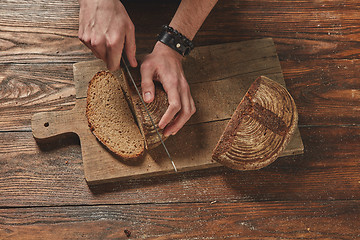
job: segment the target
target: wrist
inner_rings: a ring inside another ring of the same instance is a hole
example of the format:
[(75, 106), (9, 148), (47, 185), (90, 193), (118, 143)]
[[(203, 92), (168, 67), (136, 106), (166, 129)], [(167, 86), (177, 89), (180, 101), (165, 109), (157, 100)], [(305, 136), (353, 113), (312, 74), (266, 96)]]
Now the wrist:
[(191, 28), (184, 28), (181, 24), (177, 24), (172, 22), (169, 25), (169, 26), (178, 31), (190, 40), (193, 40), (194, 34), (191, 34), (190, 29)]
[(168, 46), (159, 41), (157, 41), (154, 47), (153, 52), (158, 53), (164, 54), (166, 55), (170, 55), (180, 61), (182, 61), (183, 57), (181, 54), (175, 51)]
[(157, 40), (164, 44), (178, 53), (183, 56), (187, 56), (194, 47), (194, 46), (191, 40), (190, 40), (185, 36), (174, 28), (167, 25), (163, 25), (161, 33), (158, 36)]

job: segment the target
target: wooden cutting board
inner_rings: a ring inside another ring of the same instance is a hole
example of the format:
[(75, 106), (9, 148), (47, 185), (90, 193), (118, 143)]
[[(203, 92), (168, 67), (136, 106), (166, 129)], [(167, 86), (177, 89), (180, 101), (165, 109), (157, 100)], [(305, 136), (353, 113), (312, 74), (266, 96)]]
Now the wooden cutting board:
[[(200, 47), (196, 48), (184, 61), (184, 70), (196, 105), (197, 111), (183, 128), (176, 136), (172, 136), (165, 142), (179, 171), (186, 171), (221, 166), (211, 159), (212, 151), (237, 106), (253, 81), (260, 75), (264, 75), (280, 83), (285, 86), (280, 65), (272, 39), (255, 40)], [(47, 112), (35, 114), (32, 119), (32, 127), (34, 138), (41, 140), (52, 138), (67, 133), (76, 133), (80, 139), (85, 177), (89, 185), (131, 178), (145, 177), (166, 174), (175, 172), (162, 146), (156, 148), (148, 152), (142, 157), (130, 164), (124, 162), (119, 158), (110, 153), (94, 136), (89, 129), (85, 114), (86, 104), (86, 96), (88, 83), (98, 71), (107, 69), (105, 65), (101, 60), (76, 63), (73, 67), (76, 92), (76, 100), (75, 107), (70, 111)], [(303, 153), (303, 145), (298, 128), (294, 136), (281, 156), (295, 155)]]

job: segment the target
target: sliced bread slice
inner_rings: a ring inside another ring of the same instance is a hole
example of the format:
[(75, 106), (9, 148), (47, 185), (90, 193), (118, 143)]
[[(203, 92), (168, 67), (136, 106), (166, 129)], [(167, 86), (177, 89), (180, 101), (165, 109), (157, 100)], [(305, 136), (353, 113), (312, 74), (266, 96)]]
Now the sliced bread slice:
[(120, 81), (109, 72), (107, 71), (101, 71), (96, 74), (89, 83), (87, 95), (87, 103), (86, 114), (91, 131), (102, 144), (114, 153), (124, 159), (135, 158), (143, 154), (144, 150), (144, 140), (142, 135), (134, 120), (133, 116), (121, 88)]
[(263, 168), (276, 160), (279, 155), (289, 142), (293, 134), (297, 124), (298, 116), (294, 100), (285, 88), (278, 83), (266, 77), (262, 76), (255, 80), (238, 106), (223, 133), (213, 152), (212, 158), (222, 164), (228, 167), (239, 170), (253, 170)]
[[(123, 71), (124, 80), (122, 84), (123, 89), (128, 99), (132, 109), (137, 121), (139, 128), (145, 139), (146, 149), (151, 149), (156, 147), (162, 143), (151, 121), (145, 108), (142, 103), (136, 90), (127, 72)], [(167, 140), (163, 134), (163, 130), (158, 128), (158, 124), (166, 111), (168, 107), (168, 98), (166, 93), (160, 83), (155, 81), (155, 95), (154, 100), (150, 103), (145, 103), (148, 110), (163, 141)], [(141, 77), (139, 67), (130, 69), (133, 78), (138, 88), (140, 93), (142, 92), (141, 87)]]

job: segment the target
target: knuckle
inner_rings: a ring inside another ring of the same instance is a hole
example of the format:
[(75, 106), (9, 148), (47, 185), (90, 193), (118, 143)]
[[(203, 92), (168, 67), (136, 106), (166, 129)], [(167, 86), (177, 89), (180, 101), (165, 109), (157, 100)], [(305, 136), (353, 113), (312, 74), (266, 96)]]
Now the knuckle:
[(123, 32), (126, 28), (126, 27), (127, 23), (126, 25), (127, 19), (123, 17), (121, 17), (121, 18), (117, 23), (118, 28)]
[(191, 108), (191, 115), (195, 114), (196, 112), (196, 107), (195, 106)]
[(116, 36), (112, 36), (108, 38), (107, 37), (106, 43), (106, 47), (111, 49), (112, 48), (116, 47), (119, 42), (119, 38)]
[(151, 62), (147, 61), (145, 61), (141, 64), (140, 69), (141, 72), (145, 70), (145, 71), (150, 68), (151, 68)]
[(192, 106), (190, 106), (185, 109), (184, 110), (184, 114), (189, 118), (196, 112), (196, 108)]
[(95, 39), (91, 40), (91, 46), (95, 48), (99, 47), (101, 44), (101, 40), (99, 39)]
[(178, 78), (176, 76), (172, 75), (168, 75), (166, 78), (166, 81), (170, 84), (174, 86), (177, 86), (179, 82)]
[(181, 103), (178, 101), (172, 101), (169, 103), (169, 107), (174, 110), (177, 111), (179, 111), (181, 108)]
[(83, 35), (79, 36), (80, 40), (81, 40), (86, 43), (90, 43), (91, 39), (89, 35), (85, 34), (81, 34)]
[(188, 83), (186, 79), (182, 77), (179, 79), (179, 83), (182, 89), (187, 91), (190, 92), (190, 88)]
[(106, 48), (112, 49), (113, 47), (114, 49), (115, 43), (115, 42), (110, 40), (109, 39), (106, 43)]
[(192, 111), (190, 107), (186, 107), (188, 108), (183, 108), (182, 110), (184, 114), (186, 117), (191, 116), (191, 111)]
[(183, 87), (183, 88), (186, 92), (190, 92), (190, 86), (186, 83), (188, 82), (185, 82), (182, 87)]
[(127, 30), (131, 32), (135, 32), (135, 27), (133, 23), (131, 21), (128, 25), (127, 23)]
[(147, 90), (152, 89), (153, 85), (152, 81), (141, 81), (141, 88), (145, 90), (146, 89)]
[(83, 28), (79, 28), (78, 33), (78, 38), (81, 40), (83, 40), (85, 34), (84, 33), (84, 29)]

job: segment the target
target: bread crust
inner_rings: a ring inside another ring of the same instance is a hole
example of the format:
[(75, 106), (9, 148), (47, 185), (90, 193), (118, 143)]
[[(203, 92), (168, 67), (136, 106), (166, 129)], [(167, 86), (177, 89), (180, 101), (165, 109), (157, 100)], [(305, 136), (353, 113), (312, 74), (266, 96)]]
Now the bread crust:
[(262, 76), (254, 81), (238, 106), (213, 151), (212, 159), (228, 167), (239, 170), (254, 170), (262, 168), (270, 164), (276, 160), (279, 155), (285, 148), (289, 142), (297, 126), (298, 116), (296, 106), (294, 100), (285, 88), (279, 84), (266, 77)]
[[(117, 156), (123, 159), (131, 159), (139, 157), (144, 153), (144, 142), (142, 142), (142, 146), (141, 147), (141, 143), (139, 148), (137, 148), (137, 151), (133, 151), (132, 153), (127, 153), (123, 152), (118, 149), (116, 149), (107, 143), (108, 142), (104, 135), (97, 131), (97, 127), (94, 125), (96, 125), (93, 119), (94, 113), (95, 115), (94, 109), (91, 108), (91, 90), (94, 85), (96, 85), (96, 82), (99, 81), (106, 76), (112, 75), (111, 76), (111, 77), (118, 81), (109, 71), (101, 71), (97, 73), (96, 73), (92, 79), (90, 80), (89, 85), (87, 92), (87, 98), (86, 115), (88, 122), (89, 127), (91, 131), (94, 135), (103, 145), (105, 147)], [(124, 99), (124, 106), (125, 104), (127, 108), (128, 107), (125, 98)], [(123, 93), (120, 89), (119, 94), (123, 94)], [(139, 131), (139, 136), (141, 137), (140, 133)], [(134, 124), (136, 126), (135, 121)], [(120, 88), (120, 83), (119, 86)], [(129, 111), (130, 113), (130, 108)]]

